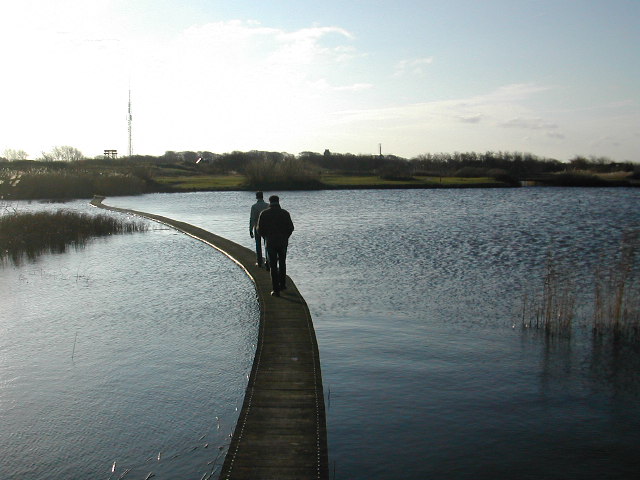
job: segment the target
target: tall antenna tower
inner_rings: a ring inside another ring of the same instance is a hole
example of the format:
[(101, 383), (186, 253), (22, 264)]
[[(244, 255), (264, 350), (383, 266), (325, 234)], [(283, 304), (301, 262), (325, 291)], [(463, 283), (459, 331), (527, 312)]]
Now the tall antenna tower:
[(132, 151), (132, 125), (131, 102), (131, 89), (129, 88), (128, 111), (128, 156), (131, 157), (133, 152)]

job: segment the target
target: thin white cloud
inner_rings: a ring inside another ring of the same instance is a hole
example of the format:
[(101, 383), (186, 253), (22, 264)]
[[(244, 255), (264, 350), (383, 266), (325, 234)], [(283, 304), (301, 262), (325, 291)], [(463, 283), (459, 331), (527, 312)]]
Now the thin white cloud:
[[(557, 144), (566, 137), (554, 117), (546, 118), (535, 115), (538, 94), (548, 91), (549, 87), (532, 84), (515, 84), (501, 86), (484, 94), (450, 100), (416, 103), (376, 109), (346, 110), (334, 113), (334, 121), (346, 132), (354, 131), (367, 132), (370, 142), (396, 143), (395, 153), (402, 155), (405, 151), (504, 150), (530, 151), (544, 155), (546, 147)], [(526, 136), (522, 136), (522, 131), (531, 132)]]
[(546, 135), (548, 138), (560, 140), (564, 140), (566, 137), (564, 134), (556, 132), (547, 132)]
[(338, 91), (346, 91), (357, 92), (371, 89), (375, 86), (374, 85), (369, 83), (357, 83), (352, 85), (333, 87), (333, 90)]
[(620, 142), (618, 138), (612, 136), (606, 135), (608, 136), (603, 136), (596, 138), (591, 142), (590, 141), (590, 146), (595, 148), (610, 147), (616, 147), (620, 146)]
[(349, 39), (354, 39), (354, 35), (345, 29), (338, 27), (318, 27), (303, 28), (292, 32), (282, 32), (279, 36), (287, 41), (292, 41), (296, 43), (303, 41), (310, 41), (314, 42), (328, 35), (335, 34), (345, 37)]
[[(285, 149), (291, 139), (302, 134), (334, 107), (334, 95), (341, 91), (343, 96), (370, 89), (372, 85), (352, 76), (349, 84), (331, 73), (359, 54), (352, 43), (353, 35), (343, 28), (327, 26), (285, 30), (263, 25), (259, 22), (235, 20), (194, 25), (179, 33), (163, 32), (144, 37), (109, 29), (108, 16), (102, 20), (103, 7), (90, 12), (84, 9), (85, 21), (73, 23), (52, 8), (52, 12), (63, 20), (17, 37), (24, 40), (7, 60), (21, 73), (31, 73), (34, 68), (43, 75), (15, 75), (0, 94), (0, 102), (11, 121), (0, 119), (0, 131), (18, 148), (23, 148), (37, 137), (38, 151), (28, 151), (33, 157), (57, 144), (70, 144), (90, 155), (100, 154), (103, 148), (122, 148), (127, 143), (125, 118), (128, 84), (133, 92), (133, 152), (162, 153), (163, 149), (210, 149), (218, 151), (255, 148)], [(11, 91), (30, 91), (29, 96), (9, 95)], [(9, 38), (0, 31), (0, 40)]]
[(558, 127), (558, 125), (551, 123), (545, 121), (540, 118), (525, 118), (515, 117), (517, 118), (512, 118), (500, 124), (501, 127), (510, 128), (518, 128), (532, 130), (556, 130)]
[(482, 115), (478, 114), (474, 114), (476, 115), (457, 115), (458, 120), (463, 123), (475, 124), (479, 123), (482, 119)]
[(498, 87), (492, 91), (481, 95), (475, 96), (465, 100), (470, 105), (489, 105), (514, 104), (526, 101), (530, 99), (535, 95), (551, 90), (553, 87), (539, 85), (534, 83), (518, 83), (516, 84), (511, 84)]
[(357, 83), (349, 85), (332, 85), (325, 78), (309, 83), (310, 91), (314, 91), (319, 94), (330, 94), (334, 92), (362, 92), (374, 88), (374, 85), (369, 83)]
[[(313, 27), (290, 32), (263, 26), (256, 22), (237, 21), (219, 22), (189, 28), (181, 37), (171, 44), (168, 61), (182, 63), (185, 58), (189, 61), (209, 65), (211, 70), (217, 70), (219, 74), (244, 74), (254, 76), (268, 73), (279, 76), (306, 74), (315, 65), (336, 62), (343, 58), (348, 46), (340, 45), (332, 47), (324, 45), (323, 40), (328, 36), (336, 35), (344, 39), (350, 39), (351, 35), (343, 29), (332, 27)], [(304, 72), (299, 72), (299, 68), (305, 68)]]
[[(333, 27), (314, 27), (288, 31), (264, 26), (256, 22), (228, 21), (191, 27), (177, 38), (152, 51), (155, 61), (151, 63), (144, 60), (134, 68), (134, 82), (152, 86), (137, 94), (147, 98), (139, 100), (150, 117), (161, 115), (163, 110), (184, 112), (180, 122), (185, 128), (176, 131), (175, 125), (168, 123), (165, 138), (173, 138), (186, 148), (238, 149), (250, 143), (254, 147), (281, 149), (293, 137), (313, 128), (313, 124), (332, 108), (334, 92), (352, 93), (371, 89), (372, 85), (366, 82), (338, 83), (329, 77), (338, 64), (345, 61), (346, 52), (353, 52), (350, 43), (352, 35), (344, 29)], [(163, 96), (162, 103), (156, 106), (151, 99)], [(202, 144), (208, 136), (210, 145)]]
[(420, 58), (408, 60), (402, 60), (396, 64), (395, 69), (393, 76), (396, 77), (400, 77), (411, 74), (412, 75), (422, 75), (426, 72), (426, 67), (432, 64), (435, 58), (431, 57), (426, 57), (424, 58)]
[(513, 126), (530, 125), (544, 126), (551, 129), (552, 124), (535, 118), (535, 122), (522, 120), (520, 117), (512, 118), (513, 113), (519, 111), (524, 113), (529, 111), (523, 104), (535, 94), (548, 90), (548, 87), (542, 87), (531, 84), (513, 84), (499, 87), (485, 94), (464, 98), (441, 101), (415, 103), (379, 109), (373, 109), (341, 112), (345, 117), (362, 119), (369, 118), (377, 120), (384, 118), (389, 118), (411, 120), (429, 118), (447, 119), (471, 123), (479, 123), (480, 119), (492, 120), (496, 124), (513, 124)]

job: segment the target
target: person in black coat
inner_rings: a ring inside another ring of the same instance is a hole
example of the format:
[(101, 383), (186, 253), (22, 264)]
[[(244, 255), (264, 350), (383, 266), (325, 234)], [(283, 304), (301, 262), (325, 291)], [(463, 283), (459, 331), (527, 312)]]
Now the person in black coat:
[(269, 207), (261, 212), (258, 219), (257, 230), (261, 237), (266, 238), (266, 245), (267, 259), (269, 263), (273, 289), (271, 295), (276, 296), (280, 296), (280, 291), (286, 288), (286, 257), (288, 244), (288, 240), (294, 230), (294, 226), (289, 213), (280, 207), (278, 195), (273, 195), (269, 197)]

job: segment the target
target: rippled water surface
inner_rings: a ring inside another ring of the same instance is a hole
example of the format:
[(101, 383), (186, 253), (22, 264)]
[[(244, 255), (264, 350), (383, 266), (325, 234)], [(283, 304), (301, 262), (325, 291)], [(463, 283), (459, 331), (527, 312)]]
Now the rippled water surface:
[[(595, 269), (603, 257), (618, 246), (624, 229), (640, 227), (639, 190), (621, 189), (533, 189), (475, 190), (280, 192), (282, 206), (290, 211), (296, 227), (289, 246), (289, 272), (308, 302), (319, 341), (328, 417), (331, 477), (339, 479), (634, 478), (640, 463), (640, 405), (638, 355), (594, 346), (586, 329), (577, 328), (571, 339), (551, 339), (521, 330), (519, 316), (524, 292), (541, 284), (548, 252), (552, 252), (569, 271), (579, 293), (579, 314), (587, 315)], [(246, 191), (108, 198), (106, 204), (164, 215), (194, 224), (252, 248), (248, 232), (248, 212), (254, 196)], [(133, 236), (167, 252), (176, 264), (193, 261), (192, 275), (201, 269), (190, 250), (201, 250), (187, 239), (179, 249), (157, 233)], [(234, 300), (250, 310), (253, 292), (234, 268), (207, 252), (212, 267), (232, 272)], [(173, 305), (199, 312), (203, 305), (187, 290)], [(68, 354), (76, 324), (58, 318), (65, 327), (63, 356)], [(124, 246), (137, 240), (127, 237), (98, 244), (103, 249), (115, 241)], [(188, 346), (188, 329), (175, 349)], [(211, 327), (212, 334), (226, 332), (227, 326)], [(0, 281), (21, 282), (2, 272)], [(128, 269), (146, 260), (141, 252)], [(169, 286), (173, 262), (163, 277)], [(135, 336), (144, 336), (136, 326)]]
[[(197, 478), (219, 466), (238, 414), (252, 361), (259, 317), (253, 285), (240, 269), (210, 248), (173, 231), (155, 230), (145, 233), (99, 240), (82, 250), (42, 257), (36, 263), (0, 270), (0, 448), (0, 479), (65, 479), (116, 478), (128, 471), (126, 478), (145, 478), (150, 471), (158, 478)], [(73, 204), (67, 208), (84, 208)]]

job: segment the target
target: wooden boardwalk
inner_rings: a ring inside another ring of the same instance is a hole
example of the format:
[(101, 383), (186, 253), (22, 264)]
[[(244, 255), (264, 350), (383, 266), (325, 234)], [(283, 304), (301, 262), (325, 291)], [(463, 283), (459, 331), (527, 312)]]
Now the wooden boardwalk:
[(287, 279), (287, 289), (281, 292), (281, 297), (271, 297), (271, 281), (269, 273), (255, 265), (255, 253), (251, 250), (193, 225), (149, 213), (106, 206), (102, 202), (104, 197), (95, 197), (91, 204), (97, 207), (145, 217), (170, 226), (219, 250), (243, 268), (255, 284), (261, 311), (258, 342), (244, 401), (225, 460), (220, 477), (225, 480), (283, 480), (328, 479), (328, 462), (325, 408), (318, 348), (311, 317), (306, 303), (291, 279)]

